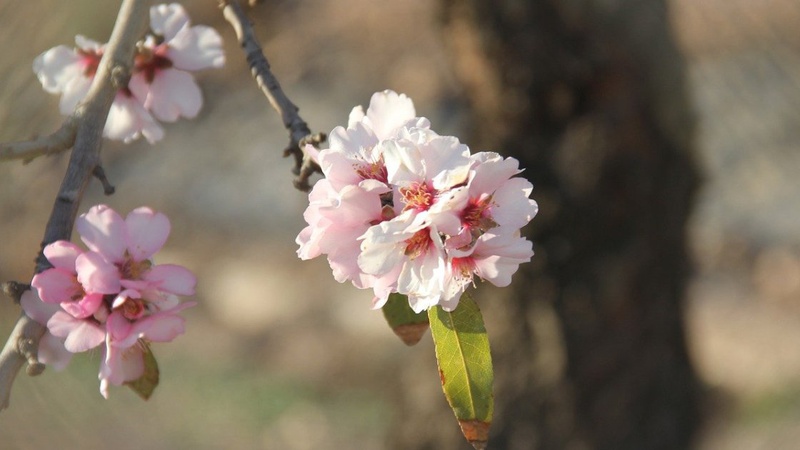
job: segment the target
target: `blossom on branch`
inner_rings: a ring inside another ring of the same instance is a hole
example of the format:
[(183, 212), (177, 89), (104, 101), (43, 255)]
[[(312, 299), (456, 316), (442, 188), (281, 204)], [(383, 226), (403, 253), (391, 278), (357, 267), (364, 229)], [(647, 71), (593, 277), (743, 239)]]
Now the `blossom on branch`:
[(428, 119), (417, 117), (411, 99), (388, 90), (374, 94), (366, 112), (360, 107), (353, 108), (347, 130), (339, 126), (331, 132), (330, 148), (319, 152), (318, 161), (326, 178), (316, 184), (309, 196), (310, 203), (304, 215), (308, 225), (297, 237), (298, 254), (303, 260), (326, 254), (337, 282), (351, 281), (357, 288), (372, 288), (375, 294), (374, 307), (381, 308), (392, 292), (406, 295), (413, 310), (420, 312), (438, 304), (450, 311), (457, 306), (460, 297), (475, 275), (498, 286), (506, 286), (521, 263), (529, 261), (533, 254), (531, 242), (520, 236), (520, 229), (536, 215), (539, 206), (529, 198), (533, 185), (519, 176), (518, 161), (490, 152), (471, 154), (468, 147), (452, 136), (441, 136), (431, 130)]
[(180, 303), (178, 295), (193, 295), (196, 282), (194, 275), (184, 267), (171, 264), (154, 265), (152, 257), (164, 244), (170, 231), (170, 224), (166, 216), (146, 207), (136, 208), (124, 219), (112, 209), (99, 204), (77, 219), (76, 228), (88, 250), (84, 250), (67, 241), (57, 241), (45, 247), (43, 252), (53, 267), (34, 276), (31, 283), (33, 290), (24, 293), (21, 304), (31, 318), (47, 326), (47, 331), (39, 346), (40, 361), (58, 368), (64, 367), (72, 354), (89, 350), (104, 344), (100, 370), (101, 392), (107, 398), (109, 384), (119, 385), (140, 378), (144, 372), (144, 348), (150, 342), (168, 342), (184, 332), (184, 320), (178, 313), (194, 303)]
[[(213, 28), (202, 26), (192, 26), (184, 8), (180, 4), (155, 5), (150, 11), (151, 31), (137, 46), (131, 78), (128, 85), (119, 90), (111, 107), (104, 129), (104, 136), (113, 140), (121, 140), (127, 143), (142, 137), (153, 143), (163, 138), (165, 132), (158, 121), (173, 122), (182, 117), (195, 118), (202, 107), (202, 93), (190, 72), (210, 68), (221, 68), (225, 62), (221, 37)], [(104, 45), (79, 35), (76, 39), (76, 49), (58, 46), (43, 53), (34, 60), (33, 69), (46, 92), (62, 95), (59, 105), (62, 114), (70, 115), (86, 95), (97, 71), (103, 54)]]

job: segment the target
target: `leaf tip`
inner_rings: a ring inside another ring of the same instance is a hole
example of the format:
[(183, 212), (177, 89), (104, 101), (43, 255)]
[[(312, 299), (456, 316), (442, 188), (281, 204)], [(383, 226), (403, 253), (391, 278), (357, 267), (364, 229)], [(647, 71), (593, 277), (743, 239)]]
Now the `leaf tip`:
[(477, 420), (459, 420), (459, 424), (461, 428), (462, 432), (465, 437), (476, 450), (483, 450), (486, 448), (488, 441), (488, 434), (491, 423)]
[(410, 323), (397, 326), (392, 329), (399, 338), (408, 346), (412, 346), (418, 343), (429, 327), (427, 321), (422, 323)]

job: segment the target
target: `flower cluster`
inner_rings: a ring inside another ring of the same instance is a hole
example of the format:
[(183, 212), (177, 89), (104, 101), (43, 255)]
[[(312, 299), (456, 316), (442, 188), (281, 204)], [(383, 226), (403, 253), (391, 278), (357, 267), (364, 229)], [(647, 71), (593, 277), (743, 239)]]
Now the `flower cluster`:
[[(178, 4), (164, 4), (150, 8), (150, 33), (137, 46), (132, 75), (128, 85), (117, 92), (105, 125), (104, 135), (110, 139), (129, 142), (144, 136), (151, 144), (163, 138), (164, 132), (158, 121), (175, 122), (179, 117), (194, 118), (202, 107), (201, 91), (189, 72), (214, 67), (222, 67), (225, 61), (221, 37), (214, 29), (204, 26), (192, 26), (184, 8)], [(88, 92), (104, 51), (104, 45), (78, 35), (74, 49), (59, 45), (39, 55), (33, 63), (33, 69), (45, 90), (50, 93), (61, 94), (60, 107), (61, 114), (70, 115)]]
[(100, 369), (101, 393), (107, 398), (109, 384), (118, 385), (140, 378), (144, 372), (144, 346), (151, 342), (168, 342), (184, 332), (184, 319), (178, 314), (194, 303), (180, 303), (177, 295), (193, 295), (196, 281), (194, 275), (184, 267), (170, 264), (154, 265), (151, 258), (164, 244), (170, 231), (170, 223), (166, 216), (145, 207), (134, 209), (125, 219), (105, 205), (97, 205), (78, 218), (76, 227), (88, 250), (83, 250), (69, 241), (57, 241), (45, 247), (43, 252), (53, 267), (34, 276), (31, 284), (34, 289), (26, 292), (20, 301), (27, 315), (48, 327), (39, 347), (39, 360), (58, 369), (65, 367), (73, 353), (84, 352), (103, 344)]
[(533, 187), (527, 180), (514, 176), (521, 172), (517, 160), (489, 152), (473, 153), (455, 137), (439, 135), (430, 129), (429, 120), (417, 116), (412, 101), (404, 95), (387, 90), (374, 94), (366, 113), (359, 105), (350, 113), (348, 128), (338, 127), (330, 133), (330, 148), (320, 151), (317, 157), (325, 178), (317, 182), (309, 196), (309, 205), (303, 216), (309, 225), (297, 236), (299, 258), (307, 259), (326, 254), (337, 282), (349, 281), (358, 288), (373, 288), (375, 296), (374, 308), (382, 307), (392, 292), (406, 295), (413, 310), (419, 313), (437, 304), (450, 311), (457, 306), (460, 297), (475, 275), (498, 286), (507, 286), (520, 263), (529, 261), (533, 254), (531, 242), (520, 236), (520, 228), (529, 222), (538, 211), (537, 203), (529, 198)]

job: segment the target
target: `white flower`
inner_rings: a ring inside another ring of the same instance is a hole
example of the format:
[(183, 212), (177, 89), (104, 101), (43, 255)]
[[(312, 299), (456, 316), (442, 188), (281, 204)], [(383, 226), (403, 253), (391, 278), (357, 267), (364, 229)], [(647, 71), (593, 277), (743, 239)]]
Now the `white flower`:
[[(104, 46), (90, 39), (77, 35), (76, 40), (77, 48), (71, 49), (65, 46), (57, 46), (41, 54), (34, 60), (33, 69), (45, 90), (50, 93), (61, 94), (59, 106), (61, 114), (70, 115), (87, 94), (95, 75), (104, 50)], [(138, 101), (132, 98), (130, 92), (123, 89), (117, 93), (108, 115), (103, 134), (109, 139), (129, 142), (143, 135), (151, 144), (163, 138), (163, 130), (160, 126)]]
[[(132, 76), (128, 85), (119, 90), (110, 109), (103, 134), (110, 139), (131, 142), (143, 135), (151, 144), (163, 138), (164, 130), (153, 116), (162, 121), (173, 122), (180, 117), (195, 118), (202, 106), (202, 94), (190, 71), (223, 66), (225, 61), (221, 37), (213, 28), (202, 26), (191, 26), (185, 10), (178, 4), (152, 6), (150, 12), (152, 33), (137, 45)], [(87, 95), (106, 46), (79, 35), (76, 39), (76, 49), (59, 46), (44, 52), (35, 59), (33, 69), (46, 92), (61, 94), (59, 107), (62, 114), (69, 115)]]
[(180, 4), (175, 3), (153, 6), (150, 11), (152, 34), (147, 36), (136, 57), (134, 73), (129, 83), (129, 89), (138, 100), (161, 121), (170, 122), (176, 121), (180, 117), (193, 118), (198, 114), (202, 104), (202, 95), (200, 89), (189, 72), (213, 67), (218, 68), (224, 65), (225, 59), (222, 47), (222, 39), (214, 29), (204, 26), (191, 26), (187, 13)]

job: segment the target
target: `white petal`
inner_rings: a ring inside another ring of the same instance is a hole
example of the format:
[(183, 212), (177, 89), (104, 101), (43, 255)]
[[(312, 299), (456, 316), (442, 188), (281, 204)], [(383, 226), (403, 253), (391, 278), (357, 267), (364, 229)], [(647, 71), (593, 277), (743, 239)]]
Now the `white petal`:
[(155, 117), (166, 122), (175, 122), (179, 117), (194, 118), (199, 112), (202, 105), (202, 94), (192, 75), (187, 72), (175, 69), (167, 69), (156, 72), (155, 77), (150, 85), (148, 94), (144, 102), (144, 107), (152, 112)]
[(63, 45), (55, 47), (44, 52), (35, 58), (33, 65), (33, 70), (36, 74), (43, 87), (47, 92), (54, 93), (60, 93), (64, 91), (70, 81), (75, 78), (83, 76), (83, 67), (80, 63), (81, 57), (73, 50)]
[(189, 25), (189, 17), (184, 8), (179, 3), (161, 4), (150, 8), (150, 27), (154, 33), (163, 36), (166, 41), (170, 41), (182, 28)]
[(172, 61), (176, 68), (189, 71), (194, 71), (209, 68), (219, 68), (224, 66), (225, 58), (220, 35), (212, 28), (205, 26), (195, 26), (182, 28), (168, 43), (167, 55)]

